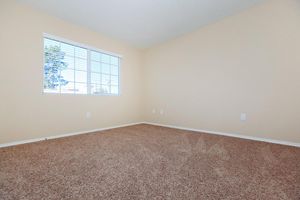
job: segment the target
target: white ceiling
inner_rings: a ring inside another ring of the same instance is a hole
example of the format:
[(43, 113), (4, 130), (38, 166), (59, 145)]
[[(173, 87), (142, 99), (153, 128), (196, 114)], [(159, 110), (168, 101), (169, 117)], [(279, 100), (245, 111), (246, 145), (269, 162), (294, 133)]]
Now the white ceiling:
[(200, 27), (220, 19), (226, 16), (234, 14), (265, 0), (62, 0), (58, 1), (54, 0), (17, 0), (30, 5), (60, 18), (86, 27), (111, 37), (131, 44), (137, 47), (145, 48), (159, 43), (197, 29)]

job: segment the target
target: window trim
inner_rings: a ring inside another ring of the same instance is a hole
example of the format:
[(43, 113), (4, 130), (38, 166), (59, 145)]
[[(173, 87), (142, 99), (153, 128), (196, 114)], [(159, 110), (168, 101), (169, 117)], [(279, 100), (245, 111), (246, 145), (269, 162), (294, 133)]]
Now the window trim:
[(119, 59), (118, 72), (118, 94), (107, 93), (97, 94), (92, 94), (90, 91), (90, 86), (87, 87), (87, 94), (83, 94), (77, 93), (79, 94), (73, 93), (60, 93), (62, 92), (56, 93), (49, 93), (44, 91), (44, 69), (45, 59), (44, 48), (43, 51), (43, 73), (42, 90), (42, 94), (49, 95), (61, 95), (88, 96), (120, 96), (121, 94), (121, 86), (120, 88), (121, 82), (121, 65), (123, 56), (119, 54), (114, 53), (100, 49), (87, 45), (70, 40), (60, 37), (52, 35), (47, 33), (43, 33), (43, 42), (44, 44), (44, 39), (48, 39), (53, 40), (64, 43), (74, 46), (82, 48), (87, 49), (88, 56), (87, 57), (87, 61), (88, 65), (87, 70), (88, 77), (87, 78), (87, 84), (90, 83), (91, 74), (88, 74), (92, 72), (91, 71), (90, 60), (91, 62), (90, 56), (90, 52), (93, 51), (111, 56), (117, 57)]

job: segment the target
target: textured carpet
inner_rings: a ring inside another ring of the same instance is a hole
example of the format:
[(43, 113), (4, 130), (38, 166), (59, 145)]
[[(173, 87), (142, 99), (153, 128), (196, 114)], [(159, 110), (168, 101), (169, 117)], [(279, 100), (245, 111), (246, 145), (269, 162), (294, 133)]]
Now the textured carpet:
[(300, 148), (291, 147), (213, 135), (197, 133), (148, 125), (137, 125), (133, 126), (104, 131), (100, 133), (87, 134), (60, 139), (51, 140), (0, 149), (0, 199), (28, 199), (32, 200), (51, 199), (152, 199), (183, 199), (187, 200), (198, 199), (208, 200), (261, 199), (269, 200), (284, 199), (300, 200)]

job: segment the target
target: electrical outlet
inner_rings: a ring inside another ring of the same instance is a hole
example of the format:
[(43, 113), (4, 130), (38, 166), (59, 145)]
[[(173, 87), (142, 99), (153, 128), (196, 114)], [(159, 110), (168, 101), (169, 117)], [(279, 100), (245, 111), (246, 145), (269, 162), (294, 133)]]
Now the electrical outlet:
[(86, 119), (90, 119), (91, 117), (91, 112), (86, 112)]
[(247, 119), (247, 114), (245, 113), (241, 113), (240, 118), (241, 121), (246, 121)]
[(162, 109), (160, 109), (160, 115), (164, 115), (164, 110)]

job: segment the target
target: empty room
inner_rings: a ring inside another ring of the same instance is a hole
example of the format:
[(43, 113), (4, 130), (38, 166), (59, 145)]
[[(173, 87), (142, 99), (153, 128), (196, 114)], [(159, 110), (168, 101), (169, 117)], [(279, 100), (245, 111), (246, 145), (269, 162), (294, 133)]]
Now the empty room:
[(0, 200), (174, 200), (300, 200), (300, 0), (59, 0), (0, 0)]

